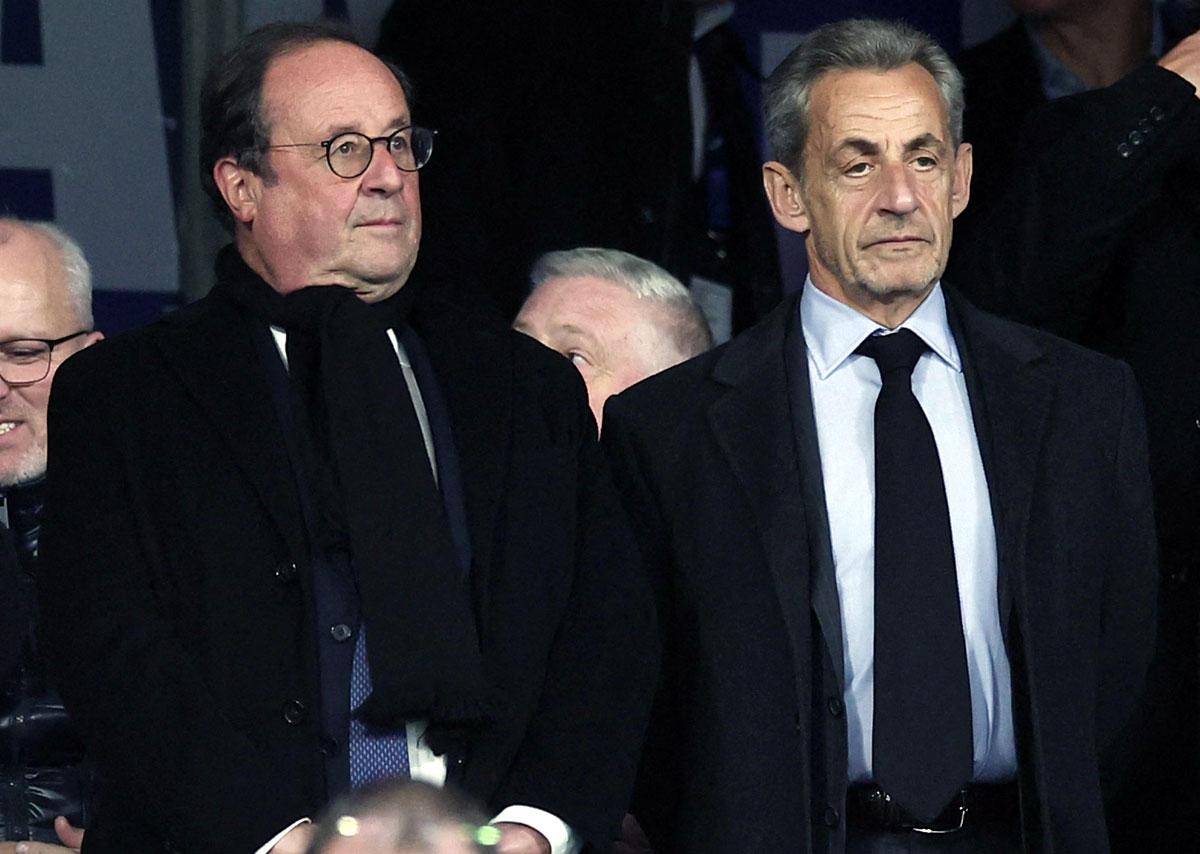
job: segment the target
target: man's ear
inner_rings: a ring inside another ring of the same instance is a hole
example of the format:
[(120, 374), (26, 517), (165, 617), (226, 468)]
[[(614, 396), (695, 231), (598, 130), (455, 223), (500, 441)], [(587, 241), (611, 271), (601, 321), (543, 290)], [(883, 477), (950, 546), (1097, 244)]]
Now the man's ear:
[(213, 167), (213, 179), (234, 219), (239, 222), (249, 224), (254, 220), (256, 212), (257, 191), (260, 181), (259, 177), (238, 164), (237, 156), (229, 155), (218, 160)]
[(961, 143), (957, 149), (951, 193), (951, 208), (953, 217), (957, 217), (968, 205), (970, 193), (970, 185), (973, 169), (973, 153), (972, 146), (968, 143)]
[(800, 192), (800, 181), (789, 168), (777, 161), (770, 161), (762, 164), (764, 189), (776, 220), (784, 228), (799, 233), (806, 233), (809, 229), (809, 216)]

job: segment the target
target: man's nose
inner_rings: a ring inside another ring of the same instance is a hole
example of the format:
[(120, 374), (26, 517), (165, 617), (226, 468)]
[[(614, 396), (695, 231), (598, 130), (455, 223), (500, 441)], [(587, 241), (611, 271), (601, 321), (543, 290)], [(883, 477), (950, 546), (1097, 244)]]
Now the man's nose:
[(398, 191), (407, 179), (415, 179), (415, 173), (406, 173), (397, 166), (388, 148), (388, 141), (375, 139), (372, 143), (373, 155), (367, 169), (363, 175), (363, 187), (366, 191), (385, 193), (393, 193)]
[(884, 164), (881, 168), (881, 178), (882, 184), (880, 200), (881, 209), (889, 213), (903, 215), (910, 213), (917, 208), (917, 195), (914, 183), (915, 177), (906, 163)]

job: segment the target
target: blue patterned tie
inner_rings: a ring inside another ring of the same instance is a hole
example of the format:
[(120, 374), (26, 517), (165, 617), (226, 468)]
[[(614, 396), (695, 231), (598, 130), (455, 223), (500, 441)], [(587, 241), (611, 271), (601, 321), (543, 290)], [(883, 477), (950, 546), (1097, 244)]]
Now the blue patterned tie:
[[(353, 717), (350, 722), (349, 749), (351, 788), (357, 788), (374, 781), (391, 777), (408, 777), (410, 773), (406, 733), (403, 728), (396, 732), (384, 732), (369, 729), (363, 722)], [(353, 712), (371, 695), (372, 683), (368, 662), (365, 625), (360, 625), (355, 644), (352, 666), (350, 692), (350, 707)]]

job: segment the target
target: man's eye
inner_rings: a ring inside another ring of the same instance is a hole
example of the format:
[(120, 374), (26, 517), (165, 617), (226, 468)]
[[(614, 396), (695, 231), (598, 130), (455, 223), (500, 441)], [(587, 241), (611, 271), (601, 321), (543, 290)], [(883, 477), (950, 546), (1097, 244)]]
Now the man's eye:
[(916, 157), (913, 162), (916, 167), (922, 169), (932, 169), (936, 167), (938, 161), (933, 156), (923, 156), (925, 155)]
[(585, 366), (590, 366), (590, 362), (584, 354), (578, 352), (572, 351), (565, 354), (570, 361), (578, 368), (581, 368)]
[(409, 140), (403, 136), (392, 137), (389, 143), (390, 150), (394, 153), (407, 151), (409, 147)]
[(867, 174), (870, 168), (870, 164), (863, 162), (858, 162), (850, 165), (844, 170), (845, 174), (853, 176), (862, 176)]
[(15, 348), (5, 348), (0, 352), (0, 356), (10, 363), (28, 363), (38, 361), (44, 358), (45, 352), (44, 348)]

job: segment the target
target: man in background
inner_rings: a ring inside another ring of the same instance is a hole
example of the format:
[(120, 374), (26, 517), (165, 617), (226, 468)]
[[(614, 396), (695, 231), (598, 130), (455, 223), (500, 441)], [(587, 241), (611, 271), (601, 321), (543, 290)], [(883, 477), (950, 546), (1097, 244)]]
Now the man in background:
[(91, 777), (84, 763), (84, 747), (50, 680), (45, 651), (40, 645), (34, 587), (39, 568), (39, 542), (44, 514), (48, 399), (57, 370), (66, 358), (104, 337), (93, 330), (90, 269), (78, 245), (53, 225), (2, 218), (0, 222), (0, 602), (0, 744), (0, 773), (9, 784), (0, 798), (0, 840), (0, 854), (12, 854), (19, 839), (43, 844), (28, 848), (28, 852), (66, 850), (50, 843), (61, 842), (78, 849), (84, 824)]
[(600, 427), (605, 400), (649, 376), (711, 348), (713, 338), (705, 318), (686, 287), (656, 264), (619, 250), (585, 247), (548, 253), (537, 260), (530, 274), (533, 289), (516, 318), (514, 327), (567, 357), (580, 372), (588, 389), (589, 404)]
[(421, 782), (392, 780), (366, 787), (339, 798), (324, 811), (318, 830), (307, 854), (483, 854), (496, 851), (495, 846), (500, 837), (499, 831), (487, 825), (484, 810), (459, 792), (437, 788)]

